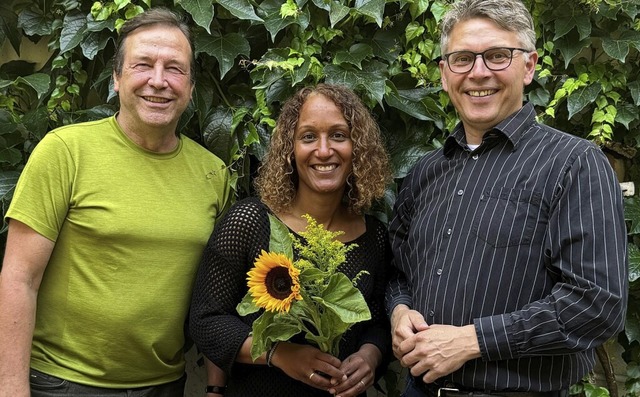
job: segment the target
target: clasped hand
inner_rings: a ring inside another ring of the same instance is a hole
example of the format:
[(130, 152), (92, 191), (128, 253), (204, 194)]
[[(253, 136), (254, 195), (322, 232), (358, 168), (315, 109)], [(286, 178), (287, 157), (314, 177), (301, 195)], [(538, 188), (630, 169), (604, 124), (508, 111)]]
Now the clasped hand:
[(374, 381), (375, 369), (381, 358), (378, 349), (370, 345), (365, 345), (357, 352), (349, 356), (343, 361), (312, 346), (289, 343), (280, 343), (272, 359), (273, 365), (279, 368), (290, 377), (316, 388), (325, 390), (337, 397), (354, 397), (364, 392)]
[(448, 325), (434, 324), (428, 325), (421, 314), (417, 310), (401, 309), (392, 318), (392, 333), (393, 351), (395, 356), (403, 367), (409, 368), (412, 375), (416, 377), (421, 376), (425, 383), (431, 383), (438, 379), (455, 371), (468, 361), (481, 356), (474, 325), (469, 325), (460, 327)]

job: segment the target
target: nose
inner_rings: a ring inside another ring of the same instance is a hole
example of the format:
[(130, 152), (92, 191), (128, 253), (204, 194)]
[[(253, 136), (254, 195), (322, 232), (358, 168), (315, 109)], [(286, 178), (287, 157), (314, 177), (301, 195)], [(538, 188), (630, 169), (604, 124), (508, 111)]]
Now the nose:
[[(490, 73), (490, 70), (487, 68), (482, 54), (476, 54), (476, 58), (474, 64), (472, 68), (469, 72), (469, 75), (472, 77), (476, 76), (481, 77), (483, 77)], [(480, 59), (477, 58), (479, 57)]]
[(157, 88), (164, 88), (168, 86), (167, 79), (166, 81), (164, 67), (160, 65), (155, 65), (150, 72), (148, 83), (151, 86)]
[(318, 157), (323, 158), (331, 156), (333, 151), (330, 140), (326, 137), (323, 137), (318, 140), (317, 155)]

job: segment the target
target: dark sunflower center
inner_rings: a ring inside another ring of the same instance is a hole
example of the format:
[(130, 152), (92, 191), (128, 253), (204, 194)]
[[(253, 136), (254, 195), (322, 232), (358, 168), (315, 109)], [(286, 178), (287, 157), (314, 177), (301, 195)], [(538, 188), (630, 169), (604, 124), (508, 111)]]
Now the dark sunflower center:
[(292, 280), (286, 267), (276, 267), (271, 269), (266, 276), (265, 282), (267, 291), (271, 297), (282, 300), (288, 297), (291, 293)]

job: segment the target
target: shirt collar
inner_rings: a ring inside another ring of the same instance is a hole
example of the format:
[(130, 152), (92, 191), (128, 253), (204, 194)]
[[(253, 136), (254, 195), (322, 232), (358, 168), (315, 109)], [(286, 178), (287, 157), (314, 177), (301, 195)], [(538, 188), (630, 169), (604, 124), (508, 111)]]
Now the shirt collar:
[[(530, 103), (525, 103), (525, 105), (517, 111), (506, 118), (484, 134), (483, 139), (483, 143), (497, 139), (505, 138), (509, 140), (513, 146), (513, 150), (517, 149), (518, 143), (522, 137), (524, 132), (528, 130), (535, 121), (535, 111), (534, 106)], [(463, 125), (461, 121), (446, 140), (444, 146), (444, 155), (451, 156), (455, 148), (467, 149), (467, 144)]]

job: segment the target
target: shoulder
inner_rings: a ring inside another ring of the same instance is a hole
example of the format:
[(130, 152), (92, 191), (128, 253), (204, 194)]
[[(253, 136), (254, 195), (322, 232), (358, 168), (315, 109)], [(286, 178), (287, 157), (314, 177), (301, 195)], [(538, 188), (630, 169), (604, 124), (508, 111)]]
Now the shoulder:
[(366, 227), (366, 232), (365, 234), (374, 239), (379, 243), (387, 242), (388, 236), (388, 230), (387, 225), (374, 215), (368, 214), (365, 215)]
[(183, 145), (183, 150), (187, 151), (190, 155), (194, 155), (217, 163), (224, 164), (222, 160), (208, 149), (190, 138), (184, 135), (179, 135)]
[(532, 130), (530, 131), (545, 148), (554, 149), (557, 151), (567, 152), (568, 151), (581, 153), (592, 150), (600, 150), (596, 144), (588, 140), (568, 133), (540, 123), (534, 123)]
[(232, 205), (227, 214), (227, 218), (246, 221), (248, 224), (255, 223), (255, 221), (260, 220), (268, 219), (268, 215), (269, 211), (266, 205), (257, 198), (255, 197), (249, 197), (236, 202)]
[(580, 163), (579, 159), (588, 159), (597, 163), (604, 163), (609, 164), (604, 153), (598, 145), (588, 140), (553, 128), (543, 124), (535, 123), (534, 127), (530, 131), (530, 138), (525, 140), (525, 145), (531, 145), (531, 150), (540, 151), (548, 159), (559, 165), (561, 164), (565, 167), (571, 167)]
[(115, 120), (113, 116), (97, 120), (72, 124), (59, 127), (49, 132), (45, 137), (54, 136), (64, 140), (80, 138), (83, 140), (88, 136), (95, 136), (97, 132), (107, 130), (114, 130), (115, 126)]

